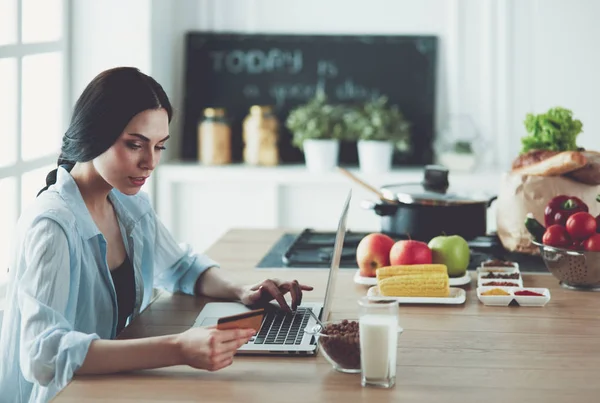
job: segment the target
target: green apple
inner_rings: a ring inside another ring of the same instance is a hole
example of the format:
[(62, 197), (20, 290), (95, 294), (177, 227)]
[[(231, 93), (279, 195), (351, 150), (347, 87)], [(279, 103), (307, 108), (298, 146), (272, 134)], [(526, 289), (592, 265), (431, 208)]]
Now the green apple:
[(470, 259), (470, 252), (468, 244), (465, 239), (457, 235), (452, 235), (450, 236), (439, 236), (431, 239), (428, 245), (432, 252), (432, 260), (434, 264), (443, 264), (447, 266), (448, 274), (451, 277), (460, 277), (464, 275), (468, 266)]

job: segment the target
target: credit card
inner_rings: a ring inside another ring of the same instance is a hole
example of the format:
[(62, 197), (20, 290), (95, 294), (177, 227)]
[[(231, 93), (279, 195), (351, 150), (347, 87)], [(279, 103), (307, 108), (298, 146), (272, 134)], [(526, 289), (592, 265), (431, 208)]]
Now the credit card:
[(221, 330), (236, 329), (254, 329), (257, 333), (259, 330), (264, 316), (265, 310), (263, 309), (257, 309), (251, 311), (225, 317), (219, 318), (217, 324), (217, 329)]

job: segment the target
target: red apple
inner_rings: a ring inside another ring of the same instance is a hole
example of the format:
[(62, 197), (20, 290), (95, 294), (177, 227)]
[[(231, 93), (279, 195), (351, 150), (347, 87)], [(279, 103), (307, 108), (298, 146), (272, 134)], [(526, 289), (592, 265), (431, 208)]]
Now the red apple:
[(414, 240), (402, 240), (395, 243), (392, 247), (390, 253), (390, 264), (393, 265), (432, 264), (432, 252), (426, 243)]
[(359, 242), (356, 253), (357, 262), (359, 267), (360, 275), (364, 277), (375, 277), (378, 268), (390, 265), (390, 251), (394, 243), (394, 240), (385, 234), (377, 233), (373, 233), (366, 236)]

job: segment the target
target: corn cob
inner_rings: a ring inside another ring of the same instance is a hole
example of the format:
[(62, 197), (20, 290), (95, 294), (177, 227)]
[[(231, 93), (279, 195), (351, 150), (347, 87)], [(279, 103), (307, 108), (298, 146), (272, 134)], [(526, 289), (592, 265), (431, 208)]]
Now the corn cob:
[(399, 275), (386, 278), (378, 281), (378, 285), (381, 295), (385, 296), (402, 297), (447, 297), (449, 294), (449, 279), (447, 274), (440, 272), (422, 272), (420, 273)]
[(378, 268), (376, 272), (377, 281), (394, 276), (399, 276), (404, 275), (424, 273), (443, 273), (447, 275), (447, 266), (442, 264), (419, 264), (415, 265), (395, 265)]

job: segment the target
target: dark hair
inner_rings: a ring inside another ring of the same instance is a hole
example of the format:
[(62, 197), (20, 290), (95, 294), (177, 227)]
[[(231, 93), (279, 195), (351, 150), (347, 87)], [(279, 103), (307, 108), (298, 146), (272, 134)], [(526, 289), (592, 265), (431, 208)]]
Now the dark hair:
[[(69, 172), (76, 162), (87, 162), (102, 154), (112, 146), (119, 137), (128, 123), (134, 116), (143, 111), (164, 108), (167, 112), (170, 123), (173, 111), (169, 100), (161, 85), (151, 77), (132, 67), (119, 67), (104, 71), (98, 75), (90, 82), (76, 102), (70, 124), (62, 139), (61, 152), (57, 162), (57, 166), (64, 166)], [(53, 169), (46, 177), (46, 187), (40, 190), (38, 196), (50, 186), (56, 182), (57, 169)]]

